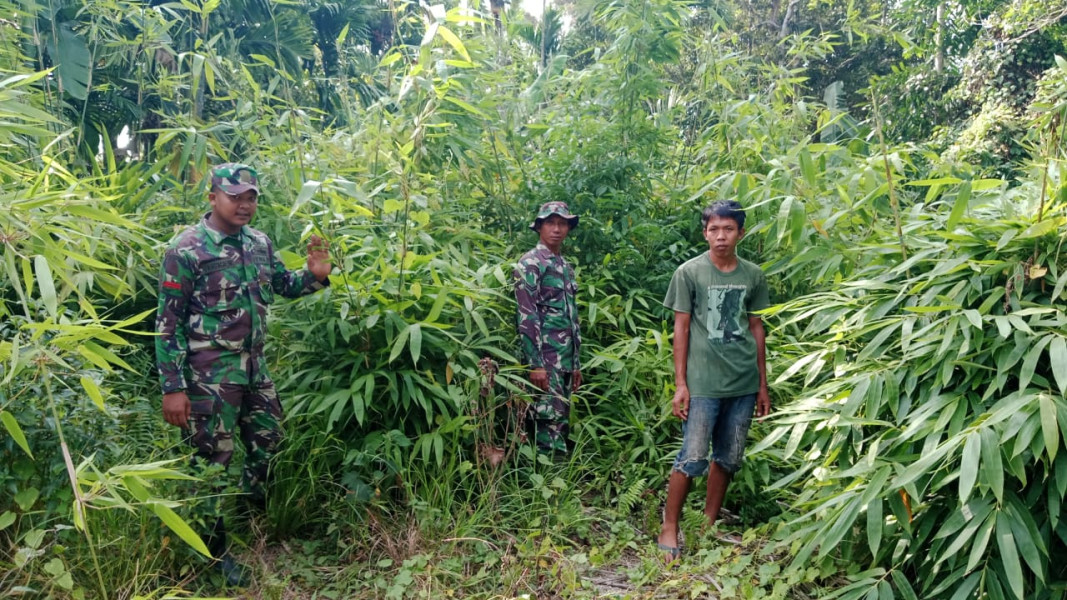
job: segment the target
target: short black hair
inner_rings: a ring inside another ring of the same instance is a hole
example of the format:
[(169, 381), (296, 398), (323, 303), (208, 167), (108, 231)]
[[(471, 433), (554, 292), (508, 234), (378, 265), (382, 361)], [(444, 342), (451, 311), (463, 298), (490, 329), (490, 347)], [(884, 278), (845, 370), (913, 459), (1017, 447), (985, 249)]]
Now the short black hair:
[(716, 216), (734, 219), (737, 224), (739, 229), (743, 229), (746, 216), (743, 207), (739, 202), (731, 200), (721, 200), (713, 203), (703, 210), (701, 218), (701, 229), (706, 231), (707, 225), (711, 218)]

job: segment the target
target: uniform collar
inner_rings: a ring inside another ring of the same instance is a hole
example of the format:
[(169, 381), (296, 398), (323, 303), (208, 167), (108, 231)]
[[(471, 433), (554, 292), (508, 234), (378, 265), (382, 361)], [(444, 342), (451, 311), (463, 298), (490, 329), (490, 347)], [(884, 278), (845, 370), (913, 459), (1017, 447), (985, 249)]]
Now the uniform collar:
[(561, 254), (558, 255), (554, 253), (542, 242), (538, 241), (536, 245), (534, 250), (542, 257), (552, 259), (558, 258), (563, 259)]
[(209, 219), (211, 212), (209, 211), (203, 215), (200, 225), (202, 228), (215, 244), (221, 244), (224, 239), (229, 238), (233, 238), (241, 242), (249, 238), (249, 227), (245, 224), (237, 234), (227, 234), (212, 227), (209, 223)]

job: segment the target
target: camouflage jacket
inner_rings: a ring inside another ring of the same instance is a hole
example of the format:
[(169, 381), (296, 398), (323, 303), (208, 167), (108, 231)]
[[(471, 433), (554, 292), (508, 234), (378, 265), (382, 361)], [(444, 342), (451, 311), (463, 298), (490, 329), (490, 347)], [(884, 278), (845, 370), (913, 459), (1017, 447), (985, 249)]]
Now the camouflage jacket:
[(517, 307), (517, 325), (523, 358), (531, 369), (542, 368), (571, 371), (580, 369), (579, 351), (581, 343), (576, 298), (577, 286), (573, 269), (562, 257), (552, 252), (540, 241), (535, 248), (524, 255), (518, 262), (514, 272)]
[(179, 233), (169, 245), (164, 255), (160, 276), (156, 347), (157, 363), (164, 393), (187, 389), (187, 382), (248, 384), (268, 379), (263, 353), (267, 310), (276, 293), (286, 297), (296, 297), (327, 287), (306, 270), (288, 271), (274, 254), (272, 243), (265, 234), (245, 225), (239, 234), (228, 235), (211, 228), (206, 221), (210, 213), (197, 224)]

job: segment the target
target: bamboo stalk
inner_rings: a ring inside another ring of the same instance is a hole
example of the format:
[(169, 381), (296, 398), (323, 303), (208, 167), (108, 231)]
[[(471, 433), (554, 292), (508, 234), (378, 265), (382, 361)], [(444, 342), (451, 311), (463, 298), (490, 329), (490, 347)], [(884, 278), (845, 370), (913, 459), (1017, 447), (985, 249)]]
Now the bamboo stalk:
[(872, 106), (881, 149), (884, 168), (887, 181), (890, 202), (894, 217), (896, 230), (901, 250), (903, 260), (906, 261), (908, 257), (907, 247), (903, 233), (899, 211), (899, 204), (897, 198), (893, 181), (892, 172), (888, 158), (888, 148), (884, 136), (877, 98), (874, 90), (872, 88), (871, 92)]

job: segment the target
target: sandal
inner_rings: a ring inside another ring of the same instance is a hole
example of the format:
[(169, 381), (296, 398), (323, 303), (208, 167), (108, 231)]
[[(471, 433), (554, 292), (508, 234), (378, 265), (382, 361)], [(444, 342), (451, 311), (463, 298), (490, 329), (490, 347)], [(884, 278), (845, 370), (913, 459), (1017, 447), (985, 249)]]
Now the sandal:
[(675, 561), (680, 557), (681, 553), (681, 547), (674, 547), (663, 544), (657, 542), (657, 548), (661, 551), (669, 555), (669, 559), (666, 560), (666, 563), (669, 564)]

